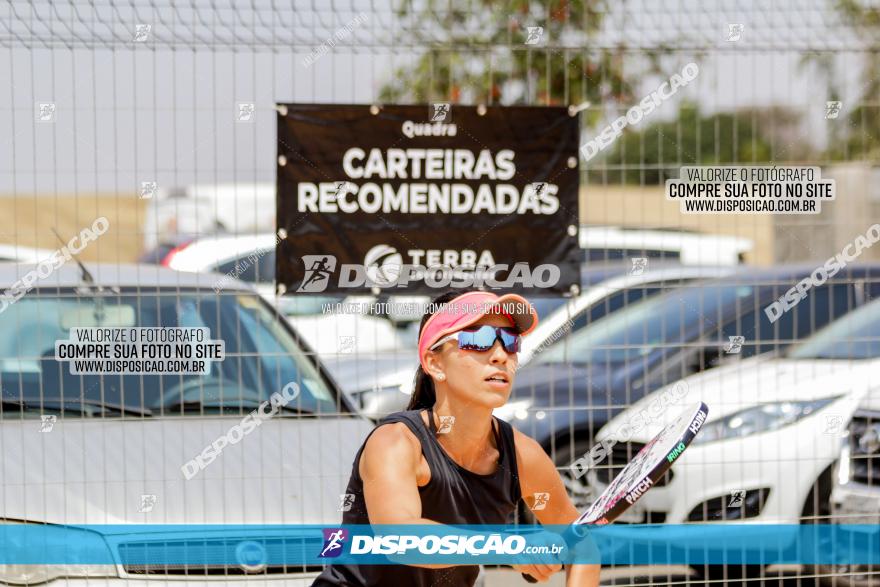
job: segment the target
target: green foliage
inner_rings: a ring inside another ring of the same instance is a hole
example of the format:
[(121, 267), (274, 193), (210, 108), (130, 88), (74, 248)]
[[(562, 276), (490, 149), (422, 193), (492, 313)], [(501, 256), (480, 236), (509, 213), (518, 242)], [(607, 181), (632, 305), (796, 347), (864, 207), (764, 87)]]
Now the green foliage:
[(846, 124), (844, 132), (837, 133), (828, 148), (828, 158), (832, 160), (845, 161), (856, 159), (872, 160), (876, 161), (880, 156), (880, 113), (876, 104), (860, 105), (847, 111), (846, 104), (842, 104), (845, 115), (845, 120), (828, 120), (829, 124)]
[[(842, 20), (869, 49), (863, 53), (862, 60), (861, 84), (855, 97), (856, 103), (843, 102), (841, 116), (837, 119), (827, 120), (830, 125), (827, 155), (828, 159), (845, 161), (855, 159), (876, 160), (880, 155), (880, 121), (877, 104), (880, 94), (880, 9), (875, 5), (858, 0), (834, 0), (833, 5)], [(809, 57), (809, 62), (815, 65), (824, 76), (828, 87), (827, 94), (829, 100), (838, 100), (839, 83), (831, 56), (821, 54)]]
[[(498, 2), (487, 0), (425, 0), (416, 7), (409, 1), (398, 11), (399, 18), (412, 29), (414, 47), (423, 47), (410, 63), (396, 69), (391, 80), (380, 90), (380, 99), (387, 103), (424, 103), (442, 101), (457, 103), (564, 105), (588, 102), (629, 101), (632, 97), (632, 86), (623, 74), (623, 46), (618, 50), (596, 49), (594, 39), (609, 8), (602, 0), (513, 0)], [(530, 25), (543, 27), (542, 44), (529, 45), (525, 43)]]
[(798, 117), (783, 108), (749, 109), (703, 116), (695, 103), (682, 103), (677, 119), (658, 121), (644, 127), (644, 122), (633, 130), (626, 130), (607, 151), (607, 156), (594, 158), (589, 165), (590, 181), (602, 183), (608, 181), (635, 184), (658, 184), (678, 175), (678, 168), (684, 165), (746, 164), (802, 160), (810, 155), (808, 147), (786, 137), (796, 137)]
[[(582, 112), (582, 127), (593, 129), (582, 134), (582, 142), (590, 138), (589, 133), (609, 122), (602, 118), (608, 104), (630, 107), (642, 97), (634, 93), (642, 77), (655, 72), (668, 77), (668, 63), (661, 69), (661, 60), (674, 52), (668, 45), (640, 52), (636, 58), (626, 47), (598, 48), (597, 37), (610, 7), (604, 0), (509, 0), (503, 3), (490, 0), (404, 0), (397, 16), (407, 29), (414, 55), (397, 68), (379, 93), (382, 103), (421, 103), (440, 102), (484, 104), (578, 105), (588, 101), (592, 106)], [(662, 183), (672, 170), (687, 164), (761, 163), (771, 161), (795, 161), (812, 155), (798, 134), (798, 117), (782, 106), (702, 116), (694, 104), (682, 104), (676, 120), (646, 120), (617, 139), (613, 146), (587, 164), (591, 180), (648, 184)], [(526, 45), (529, 26), (541, 26), (544, 30), (541, 45)]]

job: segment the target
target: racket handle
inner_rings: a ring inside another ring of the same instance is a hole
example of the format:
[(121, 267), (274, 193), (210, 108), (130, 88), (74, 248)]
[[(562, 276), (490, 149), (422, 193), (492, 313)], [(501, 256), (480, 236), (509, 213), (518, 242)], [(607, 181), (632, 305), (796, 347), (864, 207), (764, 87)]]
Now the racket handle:
[[(525, 581), (529, 583), (538, 583), (537, 579), (526, 573), (521, 573), (522, 576)], [(563, 563), (562, 567), (564, 571), (565, 565)]]
[[(566, 544), (571, 544), (570, 540), (576, 542), (581, 538), (583, 538), (586, 534), (579, 529), (576, 525), (571, 525), (562, 536), (566, 540)], [(526, 573), (521, 573), (524, 580), (529, 583), (538, 583), (537, 579)], [(565, 564), (563, 564), (561, 568), (565, 569)]]
[[(526, 573), (521, 573), (522, 576), (525, 581), (529, 583), (536, 583), (539, 581)], [(565, 568), (564, 566), (563, 564), (563, 568)]]

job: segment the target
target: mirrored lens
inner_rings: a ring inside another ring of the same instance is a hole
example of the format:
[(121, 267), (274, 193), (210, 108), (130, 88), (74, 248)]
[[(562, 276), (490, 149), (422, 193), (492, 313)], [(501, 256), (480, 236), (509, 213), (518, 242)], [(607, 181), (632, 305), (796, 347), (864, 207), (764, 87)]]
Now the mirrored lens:
[(492, 348), (496, 339), (500, 337), (504, 348), (508, 353), (518, 352), (520, 345), (520, 335), (512, 328), (495, 327), (488, 325), (483, 325), (479, 327), (474, 327), (462, 330), (458, 336), (459, 348), (465, 350), (487, 351)]
[(511, 353), (520, 351), (520, 342), (521, 338), (519, 333), (512, 329), (502, 328), (500, 331), (500, 335), (502, 342), (502, 344), (507, 352)]

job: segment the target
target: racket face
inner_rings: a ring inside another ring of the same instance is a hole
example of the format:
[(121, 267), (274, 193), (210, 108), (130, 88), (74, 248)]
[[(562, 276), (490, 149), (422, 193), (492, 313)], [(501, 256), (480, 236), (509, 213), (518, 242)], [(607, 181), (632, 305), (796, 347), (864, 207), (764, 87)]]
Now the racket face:
[(594, 524), (598, 525), (610, 523), (630, 507), (660, 479), (684, 451), (702, 427), (708, 415), (708, 408), (703, 402), (696, 402), (693, 406), (683, 411), (676, 420), (668, 425), (640, 450), (592, 505), (573, 524)]

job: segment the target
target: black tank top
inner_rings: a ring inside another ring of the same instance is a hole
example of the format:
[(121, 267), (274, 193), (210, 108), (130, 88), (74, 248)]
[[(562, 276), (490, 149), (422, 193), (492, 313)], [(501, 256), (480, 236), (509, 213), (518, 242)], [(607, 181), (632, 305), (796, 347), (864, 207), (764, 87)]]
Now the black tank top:
[[(499, 462), (495, 472), (487, 475), (478, 474), (465, 469), (453, 461), (438, 442), (433, 413), (428, 409), (429, 431), (418, 410), (398, 412), (385, 417), (377, 426), (398, 422), (404, 423), (419, 440), (430, 471), (430, 481), (419, 489), (423, 517), (440, 523), (452, 525), (481, 524), (507, 524), (521, 496), (514, 444), (514, 432), (507, 422), (494, 418), (497, 425), (492, 427), (499, 453)], [(477, 565), (456, 566), (440, 569), (428, 569), (398, 564), (380, 565), (360, 565), (339, 564), (326, 567), (311, 587), (345, 586), (351, 587), (396, 585), (418, 587), (438, 586), (451, 587), (470, 587), (475, 583), (479, 570)], [(359, 467), (359, 461), (365, 445), (366, 439), (356, 455), (346, 493), (354, 495), (354, 502), (349, 511), (343, 513), (342, 524), (369, 524)]]

